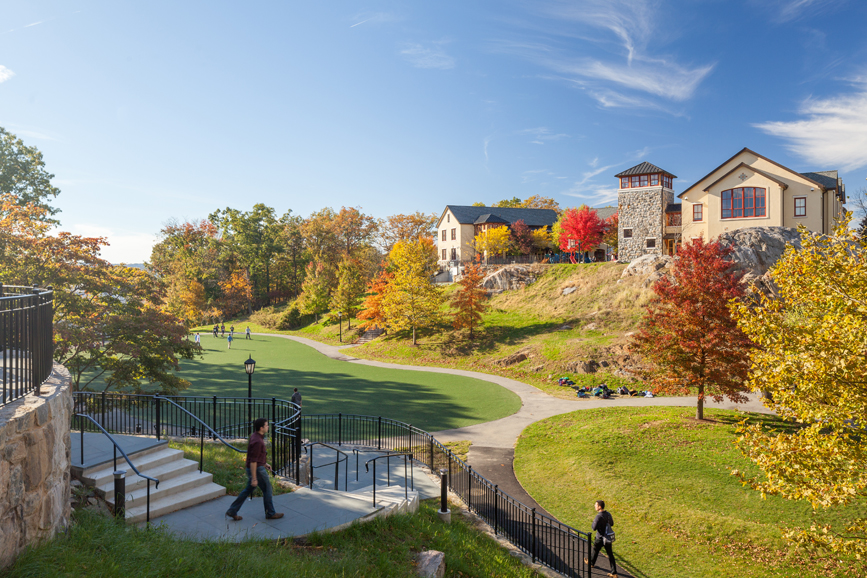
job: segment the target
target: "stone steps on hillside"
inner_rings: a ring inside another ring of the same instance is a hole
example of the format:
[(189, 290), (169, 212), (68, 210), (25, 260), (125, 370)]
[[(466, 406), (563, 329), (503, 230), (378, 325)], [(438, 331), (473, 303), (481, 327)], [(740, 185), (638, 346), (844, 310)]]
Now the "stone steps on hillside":
[(374, 327), (366, 330), (362, 335), (355, 343), (360, 345), (371, 341), (377, 338), (383, 334), (384, 330), (378, 327)]

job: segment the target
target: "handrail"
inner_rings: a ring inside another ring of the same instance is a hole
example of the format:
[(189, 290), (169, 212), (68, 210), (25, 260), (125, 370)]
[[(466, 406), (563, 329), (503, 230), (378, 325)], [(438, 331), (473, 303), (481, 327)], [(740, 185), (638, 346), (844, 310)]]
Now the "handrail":
[(310, 455), (310, 466), (309, 487), (313, 488), (313, 469), (316, 467), (322, 467), (334, 464), (335, 466), (335, 490), (339, 490), (338, 484), (340, 457), (338, 456), (335, 461), (327, 464), (322, 464), (318, 466), (313, 465), (314, 454), (312, 448), (313, 446), (320, 445), (334, 450), (343, 456), (344, 461), (346, 461), (347, 465), (345, 468), (345, 491), (348, 491), (348, 456), (349, 455), (339, 449), (322, 442), (309, 442), (302, 446), (306, 454), (308, 446), (311, 448)]
[(200, 457), (199, 472), (202, 473), (203, 469), (204, 429), (207, 428), (211, 433), (214, 436), (226, 446), (239, 453), (245, 453), (244, 451), (233, 446), (226, 441), (215, 431), (202, 420), (172, 400), (156, 394), (154, 397), (158, 402), (164, 400), (175, 406), (205, 427), (200, 428)]
[(390, 457), (399, 456), (403, 456), (405, 470), (404, 475), (405, 499), (408, 499), (407, 478), (406, 474), (407, 464), (407, 457), (410, 457), (410, 472), (412, 479), (412, 488), (414, 492), (414, 468), (412, 463), (413, 455), (412, 453), (404, 452), (393, 453), (389, 452), (388, 454), (375, 457), (368, 460), (365, 463), (366, 472), (369, 471), (368, 463), (373, 462), (373, 505), (375, 508), (376, 502), (375, 498), (376, 484), (376, 461), (385, 458), (387, 459), (387, 486), (390, 487)]
[[(154, 481), (156, 490), (158, 488), (159, 480), (143, 474), (136, 468), (126, 453), (112, 436), (95, 420), (90, 415), (77, 413), (76, 412), (75, 417), (84, 418), (89, 420), (100, 429), (103, 434), (106, 435), (113, 444), (115, 449), (114, 458), (114, 469), (117, 470), (117, 451), (119, 450), (121, 454), (135, 473), (140, 477), (148, 480), (147, 487), (146, 518), (146, 522), (149, 523), (150, 511), (150, 481)], [(81, 451), (81, 464), (84, 468), (84, 429), (82, 426), (81, 431), (80, 445)]]

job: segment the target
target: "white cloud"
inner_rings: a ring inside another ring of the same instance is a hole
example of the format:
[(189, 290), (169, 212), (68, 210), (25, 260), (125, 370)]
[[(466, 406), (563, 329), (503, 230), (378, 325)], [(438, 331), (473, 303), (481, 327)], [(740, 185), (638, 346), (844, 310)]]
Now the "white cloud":
[(362, 13), (355, 16), (351, 19), (357, 21), (349, 27), (352, 28), (356, 27), (366, 23), (371, 23), (373, 24), (394, 22), (399, 20), (399, 18), (393, 14), (382, 12), (378, 13)]
[(0, 65), (0, 83), (4, 82), (12, 78), (15, 74), (13, 71), (2, 65)]
[(801, 104), (798, 113), (805, 118), (793, 121), (770, 121), (753, 125), (763, 131), (788, 141), (787, 148), (814, 165), (813, 170), (824, 170), (837, 169), (849, 171), (867, 166), (867, 79), (860, 79), (856, 82), (857, 90), (852, 93), (823, 99), (809, 98)]
[(532, 144), (544, 145), (546, 141), (554, 141), (569, 137), (569, 135), (564, 133), (554, 133), (546, 127), (538, 127), (518, 131), (517, 134), (522, 135), (529, 135), (533, 138), (529, 142)]
[(74, 234), (90, 237), (105, 237), (108, 241), (109, 245), (103, 248), (101, 252), (101, 257), (114, 264), (125, 263), (141, 263), (150, 259), (152, 247), (157, 241), (156, 235), (127, 231), (119, 231), (103, 226), (83, 223), (73, 225), (70, 230)]
[(439, 69), (444, 70), (454, 68), (455, 64), (455, 60), (443, 50), (442, 46), (443, 42), (437, 42), (428, 47), (419, 44), (408, 44), (400, 53), (414, 66), (418, 68)]
[(784, 23), (792, 21), (808, 15), (825, 12), (835, 4), (841, 4), (844, 0), (779, 0), (776, 2), (766, 3), (762, 5), (773, 12), (776, 20)]
[(27, 28), (35, 26), (43, 23), (45, 21), (36, 21), (38, 22), (34, 22), (23, 27), (23, 28)]

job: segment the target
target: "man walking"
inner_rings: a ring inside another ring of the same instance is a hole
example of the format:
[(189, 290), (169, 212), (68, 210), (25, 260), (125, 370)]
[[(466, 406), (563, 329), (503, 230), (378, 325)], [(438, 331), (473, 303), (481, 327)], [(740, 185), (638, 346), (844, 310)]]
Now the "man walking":
[(200, 334), (197, 332), (195, 335), (195, 343), (198, 345), (200, 345)]
[(227, 338), (228, 344), (228, 349), (231, 349), (233, 338), (233, 334), (232, 336), (231, 332)]
[(302, 397), (297, 388), (294, 388), (294, 392), (291, 398), (291, 402), (295, 404), (300, 408), (302, 405)]
[(269, 476), (271, 469), (267, 462), (266, 446), (264, 437), (270, 428), (267, 418), (257, 418), (253, 424), (254, 431), (249, 438), (246, 460), (246, 471), (248, 479), (248, 484), (231, 505), (225, 515), (235, 521), (243, 520), (237, 513), (247, 498), (254, 492), (257, 487), (261, 487), (263, 495), (266, 519), (279, 519), (283, 517), (284, 513), (277, 513), (273, 504), (273, 493)]
[(608, 576), (613, 577), (617, 577), (617, 572), (615, 560), (613, 553), (612, 541), (605, 538), (609, 527), (613, 528), (614, 523), (612, 515), (605, 508), (605, 504), (603, 500), (599, 500), (595, 502), (595, 508), (597, 513), (592, 524), (592, 530), (596, 530), (596, 537), (594, 543), (593, 553), (590, 561), (586, 557), (584, 561), (589, 564), (591, 568), (595, 566), (599, 552), (604, 547), (609, 560), (611, 571)]

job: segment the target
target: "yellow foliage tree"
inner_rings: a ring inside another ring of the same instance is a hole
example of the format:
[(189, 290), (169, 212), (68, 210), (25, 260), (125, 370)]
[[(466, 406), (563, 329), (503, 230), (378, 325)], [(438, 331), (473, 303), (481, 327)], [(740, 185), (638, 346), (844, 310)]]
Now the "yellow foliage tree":
[(473, 245), (477, 253), (484, 254), (486, 251), (489, 256), (504, 254), (509, 251), (512, 246), (510, 229), (505, 226), (500, 226), (480, 232), (474, 239)]
[(383, 306), (387, 326), (390, 331), (412, 329), (412, 344), (417, 345), (416, 335), (417, 329), (429, 327), (438, 323), (443, 298), (441, 290), (430, 281), (436, 270), (436, 249), (430, 239), (423, 238), (414, 240), (401, 241), (396, 244), (389, 255), (390, 264), (393, 275), (383, 299)]
[[(867, 498), (867, 436), (863, 433), (867, 418), (867, 248), (858, 243), (857, 234), (848, 228), (849, 216), (838, 226), (834, 236), (813, 236), (802, 228), (802, 249), (790, 247), (770, 272), (780, 292), (774, 297), (763, 297), (757, 305), (733, 304), (731, 308), (742, 330), (758, 345), (751, 355), (750, 387), (768, 394), (765, 404), (794, 426), (781, 432), (764, 430), (760, 425), (742, 425), (739, 443), (744, 454), (756, 463), (766, 476), (760, 480), (735, 471), (745, 483), (765, 494), (778, 495), (791, 500), (806, 500), (816, 509), (834, 508)], [(789, 530), (787, 537), (814, 554), (832, 553), (834, 559), (847, 558), (861, 570), (867, 570), (867, 519), (848, 517), (838, 509), (832, 523), (816, 523), (809, 529)]]
[(537, 251), (544, 252), (552, 248), (552, 234), (545, 226), (532, 231), (532, 238), (533, 244)]

